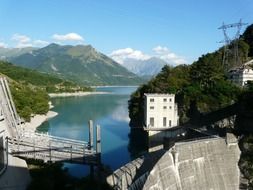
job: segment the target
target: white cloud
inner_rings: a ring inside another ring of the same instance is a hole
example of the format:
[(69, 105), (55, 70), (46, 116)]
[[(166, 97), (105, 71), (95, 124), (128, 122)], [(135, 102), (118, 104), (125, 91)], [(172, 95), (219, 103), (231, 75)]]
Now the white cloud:
[(153, 47), (153, 51), (158, 54), (163, 54), (169, 51), (170, 50), (166, 47), (158, 46), (154, 48)]
[(55, 34), (51, 37), (55, 40), (60, 41), (84, 41), (84, 38), (78, 34), (76, 33), (67, 33), (69, 34), (62, 35), (58, 34)]
[(18, 34), (14, 34), (11, 39), (18, 42), (19, 43), (27, 43), (31, 41), (31, 39), (27, 36)]
[(3, 42), (0, 42), (0, 48), (6, 48), (7, 46), (8, 45)]
[(115, 50), (110, 54), (108, 55), (117, 62), (121, 64), (127, 59), (145, 60), (146, 60), (150, 58), (150, 56), (145, 54), (142, 52), (138, 50), (135, 50), (131, 48), (124, 48), (126, 49), (121, 49)]
[(33, 42), (34, 46), (39, 46), (39, 47), (48, 45), (49, 43), (49, 42), (41, 40), (34, 40)]
[(33, 47), (33, 44), (29, 43), (19, 43), (14, 47), (19, 48), (32, 47)]
[(158, 57), (163, 60), (173, 65), (186, 64), (187, 62), (183, 57), (179, 56), (176, 54), (170, 51), (167, 47), (158, 46), (154, 48), (153, 47), (153, 52), (154, 52), (156, 57)]
[(31, 47), (32, 47), (31, 39), (27, 36), (25, 35), (17, 34), (17, 33), (13, 35), (11, 39), (12, 40), (17, 42), (16, 46), (14, 47), (18, 48)]
[(146, 60), (152, 57), (157, 57), (165, 61), (169, 64), (173, 65), (186, 64), (187, 62), (184, 58), (170, 51), (169, 48), (160, 46), (157, 46), (152, 49), (153, 50), (153, 54), (151, 55), (146, 54), (139, 50), (135, 50), (131, 48), (127, 48), (115, 50), (111, 53), (110, 52), (109, 56), (116, 61), (121, 64), (124, 63), (125, 60), (129, 59), (142, 60)]
[(29, 37), (25, 35), (22, 35), (17, 33), (15, 34), (14, 34), (11, 38), (12, 41), (16, 42), (15, 47), (16, 48), (17, 48), (34, 47), (32, 46), (40, 47), (45, 46), (49, 44), (49, 42), (41, 40), (37, 39), (39, 40), (33, 40)]

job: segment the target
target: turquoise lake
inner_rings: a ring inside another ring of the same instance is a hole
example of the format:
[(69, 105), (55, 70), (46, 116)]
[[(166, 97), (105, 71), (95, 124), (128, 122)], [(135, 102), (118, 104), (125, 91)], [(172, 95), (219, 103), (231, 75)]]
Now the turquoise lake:
[[(130, 161), (130, 154), (128, 150), (128, 144), (129, 140), (128, 135), (130, 131), (129, 125), (128, 108), (128, 101), (132, 92), (136, 90), (136, 87), (97, 87), (97, 91), (109, 92), (110, 94), (91, 95), (78, 97), (68, 97), (52, 98), (51, 100), (54, 106), (52, 110), (58, 112), (57, 116), (43, 123), (38, 129), (38, 131), (47, 132), (52, 135), (86, 141), (88, 141), (88, 121), (93, 119), (94, 125), (100, 124), (101, 128), (102, 156), (102, 163), (114, 170)], [(81, 177), (87, 175), (89, 172), (88, 166), (86, 166), (75, 164), (65, 164), (64, 166), (68, 168), (72, 176)]]

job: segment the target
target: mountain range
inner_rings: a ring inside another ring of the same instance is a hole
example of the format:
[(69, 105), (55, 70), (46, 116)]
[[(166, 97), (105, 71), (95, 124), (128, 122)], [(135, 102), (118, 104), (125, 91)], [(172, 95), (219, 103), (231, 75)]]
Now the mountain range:
[(19, 54), (13, 54), (9, 56), (5, 56), (7, 60), (16, 65), (40, 71), (41, 72), (50, 73), (56, 75), (61, 78), (76, 82), (80, 84), (91, 85), (137, 85), (143, 82), (143, 80), (110, 58), (94, 49), (91, 45), (79, 45), (75, 46), (69, 45), (59, 45), (53, 43), (43, 48), (37, 49), (26, 49), (26, 52)]
[(168, 64), (168, 63), (159, 58), (155, 57), (152, 57), (146, 60), (129, 59), (125, 59), (122, 64), (122, 65), (130, 71), (141, 77), (154, 76), (159, 73), (164, 65)]
[(2, 60), (6, 60), (11, 57), (15, 57), (23, 54), (26, 53), (30, 52), (39, 48), (31, 47), (26, 47), (24, 48), (0, 48), (0, 59)]

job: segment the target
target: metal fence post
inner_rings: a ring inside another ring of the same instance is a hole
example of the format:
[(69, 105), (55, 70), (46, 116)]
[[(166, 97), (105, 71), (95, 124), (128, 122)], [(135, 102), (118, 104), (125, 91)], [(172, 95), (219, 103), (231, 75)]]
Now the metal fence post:
[(100, 125), (97, 125), (96, 130), (96, 152), (99, 157), (100, 157), (101, 153), (101, 130)]
[(50, 163), (52, 161), (51, 156), (51, 141), (49, 139), (49, 153)]
[(72, 162), (72, 144), (70, 147), (70, 159)]
[(33, 146), (34, 158), (34, 160), (36, 156), (35, 155), (35, 138), (33, 138)]
[(94, 136), (93, 131), (93, 121), (91, 120), (89, 120), (89, 149), (92, 150), (93, 148), (93, 134)]
[[(93, 121), (91, 120), (89, 120), (89, 150), (92, 150), (93, 152), (93, 134), (94, 136), (93, 129)], [(94, 167), (93, 163), (90, 163), (90, 178), (93, 179), (94, 177)]]
[(18, 136), (18, 153), (20, 150), (20, 136)]
[(6, 166), (7, 166), (9, 161), (8, 158), (8, 153), (9, 155), (8, 150), (9, 138), (7, 137), (5, 149), (6, 149)]
[(98, 177), (100, 181), (102, 179), (101, 172), (102, 168), (101, 159), (101, 130), (100, 125), (97, 125), (96, 130), (96, 155), (97, 159), (96, 157), (97, 161), (96, 159), (98, 170)]

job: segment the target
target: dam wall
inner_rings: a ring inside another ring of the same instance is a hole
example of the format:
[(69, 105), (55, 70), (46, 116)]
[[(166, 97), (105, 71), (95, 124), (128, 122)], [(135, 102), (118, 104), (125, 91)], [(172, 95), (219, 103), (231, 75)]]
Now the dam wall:
[(221, 138), (215, 138), (199, 140), (188, 142), (176, 143), (172, 149), (164, 154), (151, 171), (143, 186), (143, 189), (150, 190), (154, 189), (183, 190), (201, 190), (205, 189), (222, 190), (234, 190), (239, 189), (239, 183), (240, 171), (238, 166), (238, 162), (240, 157), (240, 151), (238, 145), (233, 141), (233, 137), (229, 136), (229, 140)]
[[(146, 171), (138, 172), (142, 168), (147, 168), (141, 165), (145, 163), (145, 159), (143, 159), (136, 168), (134, 165), (130, 168), (124, 166), (116, 171), (118, 177), (112, 180), (115, 173), (108, 177), (108, 183), (115, 189), (128, 189), (135, 190), (139, 189), (152, 190), (201, 190), (205, 189), (220, 190), (232, 190), (239, 189), (239, 183), (240, 171), (238, 166), (238, 162), (240, 157), (240, 151), (235, 137), (231, 134), (224, 138), (219, 137), (200, 139), (176, 143), (170, 150), (164, 152), (154, 159), (153, 158), (154, 164), (146, 164), (150, 167)], [(129, 163), (125, 166), (132, 164), (132, 163)], [(134, 175), (138, 173), (138, 177)]]

